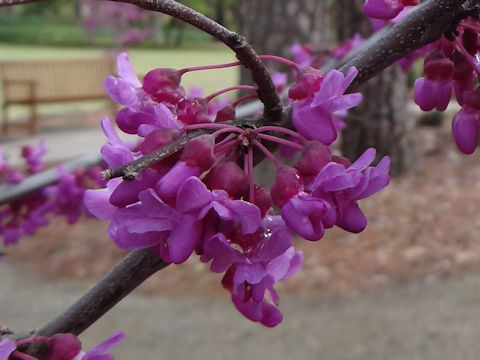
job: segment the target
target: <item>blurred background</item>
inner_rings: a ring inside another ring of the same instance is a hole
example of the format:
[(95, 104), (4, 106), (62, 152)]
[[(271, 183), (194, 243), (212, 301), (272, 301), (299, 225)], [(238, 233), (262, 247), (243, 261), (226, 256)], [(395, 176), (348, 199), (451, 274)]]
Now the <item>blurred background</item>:
[[(276, 329), (266, 329), (241, 317), (220, 285), (221, 277), (208, 271), (208, 266), (193, 259), (179, 266), (171, 266), (157, 274), (80, 337), (88, 348), (119, 328), (127, 332), (127, 340), (116, 349), (117, 359), (239, 359), (243, 358), (362, 359), (477, 359), (480, 348), (477, 338), (480, 328), (480, 247), (479, 228), (480, 172), (478, 155), (460, 155), (450, 134), (450, 119), (459, 108), (453, 101), (446, 113), (421, 113), (412, 100), (412, 83), (423, 67), (420, 60), (406, 73), (396, 65), (362, 86), (365, 101), (344, 119), (348, 125), (335, 149), (352, 160), (372, 145), (378, 149), (378, 156), (392, 156), (392, 179), (390, 187), (361, 203), (370, 225), (358, 236), (333, 228), (318, 244), (297, 240), (296, 248), (304, 251), (304, 265), (301, 271), (278, 287), (285, 320)], [(166, 16), (145, 12), (126, 4), (84, 0), (52, 1), (0, 9), (0, 63), (26, 63), (33, 73), (41, 71), (37, 62), (58, 65), (72, 61), (86, 62), (101, 58), (114, 59), (119, 52), (126, 50), (139, 77), (157, 66), (178, 68), (235, 61), (233, 53), (207, 35)], [(0, 321), (15, 330), (28, 330), (45, 322), (67, 306), (125, 255), (108, 238), (106, 223), (87, 218), (70, 227), (63, 219), (54, 218), (49, 226), (15, 246), (1, 249), (9, 254), (0, 263)], [(291, 47), (294, 43), (308, 44), (307, 50), (319, 67), (332, 59), (336, 43), (347, 44), (355, 35), (366, 39), (371, 33), (371, 23), (361, 15), (362, 0), (194, 0), (181, 1), (246, 36), (260, 54), (274, 54), (292, 58)], [(105, 140), (99, 126), (101, 116), (112, 116), (112, 105), (106, 97), (96, 96), (94, 100), (78, 101), (64, 92), (64, 99), (36, 103), (36, 125), (33, 132), (31, 126), (32, 103), (8, 106), (9, 131), (1, 133), (0, 144), (11, 163), (19, 162), (20, 147), (46, 139), (49, 150), (46, 160), (52, 166), (85, 154), (97, 153)], [(205, 95), (233, 84), (249, 82), (248, 73), (232, 68), (187, 74), (182, 81), (185, 87), (200, 86)], [(63, 83), (79, 89), (82, 76), (74, 73), (61, 76)], [(98, 84), (90, 86), (92, 96), (105, 78), (98, 76)], [(5, 87), (0, 87), (0, 98), (6, 103)], [(4, 86), (8, 79), (6, 71), (0, 72)], [(55, 72), (42, 78), (59, 77)]]

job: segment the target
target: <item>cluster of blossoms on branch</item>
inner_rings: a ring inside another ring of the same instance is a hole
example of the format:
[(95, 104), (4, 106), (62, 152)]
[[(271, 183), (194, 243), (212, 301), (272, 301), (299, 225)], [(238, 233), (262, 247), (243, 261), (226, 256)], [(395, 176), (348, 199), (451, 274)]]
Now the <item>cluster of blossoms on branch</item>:
[(100, 2), (93, 0), (85, 0), (81, 2), (84, 28), (90, 41), (92, 41), (101, 29), (112, 29), (116, 48), (120, 48), (124, 46), (129, 46), (140, 42), (147, 38), (155, 31), (151, 13), (141, 9), (134, 5), (125, 3), (120, 3), (108, 1)]
[[(110, 168), (121, 167), (151, 152), (165, 149), (167, 156), (141, 173), (133, 181), (112, 178), (105, 189), (85, 192), (85, 205), (93, 215), (110, 221), (109, 234), (119, 247), (125, 249), (152, 248), (165, 262), (182, 263), (195, 251), (203, 262), (211, 262), (211, 272), (225, 273), (222, 284), (231, 294), (232, 300), (238, 310), (249, 319), (271, 327), (277, 325), (283, 317), (277, 307), (279, 298), (274, 289), (275, 283), (294, 274), (302, 265), (302, 253), (294, 251), (292, 232), (312, 241), (321, 240), (325, 230), (336, 225), (348, 231), (359, 232), (366, 227), (366, 219), (356, 202), (373, 194), (388, 184), (389, 157), (384, 157), (376, 167), (370, 166), (375, 157), (375, 149), (369, 149), (353, 164), (344, 158), (333, 155), (330, 146), (338, 136), (334, 115), (359, 104), (362, 99), (360, 94), (343, 94), (358, 72), (353, 67), (346, 75), (334, 70), (325, 75), (311, 67), (302, 67), (285, 59), (280, 60), (293, 66), (297, 72), (297, 82), (289, 90), (294, 130), (250, 121), (236, 124), (234, 120), (235, 107), (239, 101), (212, 112), (209, 104), (216, 95), (234, 88), (229, 88), (206, 97), (189, 98), (180, 83), (182, 75), (189, 71), (231, 66), (237, 63), (179, 70), (160, 68), (148, 72), (141, 83), (137, 78), (125, 52), (118, 56), (118, 78), (110, 77), (105, 80), (105, 88), (112, 99), (125, 106), (115, 118), (118, 127), (126, 133), (139, 135), (138, 144), (127, 144), (120, 139), (108, 118), (102, 119), (102, 129), (110, 142), (101, 149), (104, 159)], [(276, 182), (270, 190), (254, 183), (254, 162), (259, 152), (277, 166)], [(284, 166), (270, 150), (278, 144), (300, 154), (295, 166)], [(189, 139), (180, 152), (167, 150), (185, 139)], [(278, 60), (272, 56), (264, 59)]]
[[(478, 34), (480, 30), (479, 13), (478, 6), (464, 11), (470, 11), (470, 16), (462, 20), (455, 29), (443, 35), (439, 40), (420, 49), (409, 55), (409, 65), (421, 56), (425, 56), (424, 63), (424, 76), (416, 80), (414, 86), (414, 100), (423, 111), (435, 110), (445, 112), (451, 100), (452, 92), (462, 109), (454, 115), (452, 122), (452, 130), (455, 141), (459, 149), (466, 154), (473, 154), (478, 144), (478, 138), (480, 134), (480, 90), (478, 83), (480, 72), (480, 40)], [(367, 0), (364, 6), (365, 13), (372, 18), (389, 21), (399, 16), (407, 5), (417, 5), (419, 1), (401, 1)]]
[[(478, 85), (480, 73), (480, 42), (479, 35), (480, 27), (478, 6), (471, 9), (464, 9), (470, 15), (461, 21), (456, 28), (446, 33), (437, 41), (414, 51), (405, 57), (396, 62), (406, 72), (420, 58), (424, 57), (424, 76), (417, 79), (414, 85), (414, 101), (424, 111), (436, 110), (445, 112), (453, 95), (462, 109), (454, 115), (452, 122), (452, 130), (454, 139), (460, 151), (467, 154), (472, 154), (477, 147), (480, 133), (480, 89)], [(374, 31), (386, 25), (394, 25), (403, 18), (418, 5), (419, 0), (367, 0), (364, 4), (365, 14), (371, 18)], [(315, 64), (319, 60), (307, 45), (301, 46), (297, 44), (292, 50), (294, 56), (305, 64)], [(333, 49), (332, 53), (334, 57), (345, 54), (362, 43), (361, 38), (357, 35), (351, 39)]]
[[(84, 170), (76, 170), (71, 173), (67, 172), (63, 167), (57, 168), (59, 178), (57, 183), (10, 202), (0, 208), (0, 234), (3, 240), (3, 245), (7, 246), (17, 243), (20, 237), (27, 235), (33, 235), (39, 228), (49, 225), (49, 215), (65, 216), (69, 224), (75, 223), (84, 211), (83, 200), (84, 191), (88, 188), (96, 188), (104, 186), (105, 182), (100, 175), (102, 167), (94, 167)], [(8, 191), (8, 186), (21, 183), (27, 177), (37, 174), (45, 168), (43, 157), (47, 152), (44, 140), (36, 146), (25, 146), (22, 150), (22, 156), (26, 163), (25, 170), (22, 171), (5, 161), (3, 153), (0, 149), (0, 187), (4, 187), (3, 191)]]
[(16, 342), (6, 338), (2, 339), (0, 334), (0, 360), (7, 360), (12, 357), (16, 359), (36, 359), (23, 352), (27, 347), (33, 345), (47, 346), (48, 352), (48, 356), (47, 360), (114, 360), (113, 355), (106, 353), (109, 349), (122, 341), (125, 337), (124, 333), (120, 331), (116, 331), (107, 339), (93, 348), (87, 351), (82, 351), (81, 343), (75, 335), (71, 334), (56, 334), (51, 337), (38, 336), (24, 339)]

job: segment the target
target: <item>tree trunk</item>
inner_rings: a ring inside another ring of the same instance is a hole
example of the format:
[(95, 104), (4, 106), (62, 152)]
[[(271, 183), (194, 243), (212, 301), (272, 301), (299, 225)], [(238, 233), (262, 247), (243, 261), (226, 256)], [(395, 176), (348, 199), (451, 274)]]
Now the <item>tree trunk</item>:
[[(239, 24), (239, 33), (245, 36), (259, 54), (277, 55), (291, 58), (290, 48), (295, 42), (325, 45), (329, 40), (329, 0), (239, 0), (237, 7), (237, 13)], [(250, 74), (244, 68), (240, 75), (240, 83), (244, 84), (251, 83)], [(276, 64), (269, 62), (269, 66), (280, 69)]]
[[(377, 160), (388, 154), (392, 159), (391, 175), (398, 175), (413, 169), (414, 165), (413, 130), (413, 119), (407, 112), (407, 81), (406, 76), (397, 66), (392, 66), (366, 83), (359, 90), (364, 96), (364, 101), (357, 107), (351, 110), (345, 120), (347, 127), (342, 133), (341, 148), (342, 154), (353, 161), (367, 149), (374, 146), (377, 150)], [(358, 32), (365, 38), (371, 33), (369, 20), (365, 16), (362, 10), (363, 0), (335, 0), (334, 10), (338, 40), (342, 41), (351, 37)]]

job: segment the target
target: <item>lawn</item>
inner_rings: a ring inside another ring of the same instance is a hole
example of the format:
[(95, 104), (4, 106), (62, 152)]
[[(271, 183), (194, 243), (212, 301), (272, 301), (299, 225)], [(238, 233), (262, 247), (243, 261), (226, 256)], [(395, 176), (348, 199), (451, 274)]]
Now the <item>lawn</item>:
[[(192, 66), (230, 62), (235, 60), (233, 53), (218, 44), (207, 42), (203, 49), (157, 49), (134, 49), (128, 51), (135, 70), (138, 74), (144, 74), (155, 67), (165, 67), (180, 68)], [(67, 47), (55, 47), (18, 45), (4, 44), (0, 43), (0, 60), (64, 59), (73, 58), (89, 58), (101, 56), (106, 52), (98, 48), (78, 47), (71, 48)], [(212, 92), (227, 86), (236, 84), (238, 80), (238, 68), (229, 68), (212, 71), (202, 71), (185, 74), (183, 84), (187, 89), (191, 86), (199, 86), (205, 89), (205, 94)], [(51, 113), (57, 113), (83, 110), (100, 106), (98, 102), (90, 103), (73, 103), (57, 105), (42, 105), (39, 110), (40, 114)], [(12, 110), (13, 116), (22, 116), (24, 110), (14, 106)]]

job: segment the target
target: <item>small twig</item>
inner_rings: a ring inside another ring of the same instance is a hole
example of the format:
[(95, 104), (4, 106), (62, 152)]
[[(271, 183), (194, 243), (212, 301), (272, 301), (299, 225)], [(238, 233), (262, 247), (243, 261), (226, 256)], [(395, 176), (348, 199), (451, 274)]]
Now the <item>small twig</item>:
[(102, 171), (102, 178), (105, 180), (112, 179), (118, 177), (123, 177), (124, 180), (129, 181), (133, 180), (143, 171), (173, 154), (184, 148), (187, 143), (192, 139), (206, 133), (206, 131), (201, 130), (197, 130), (162, 147), (127, 164)]

